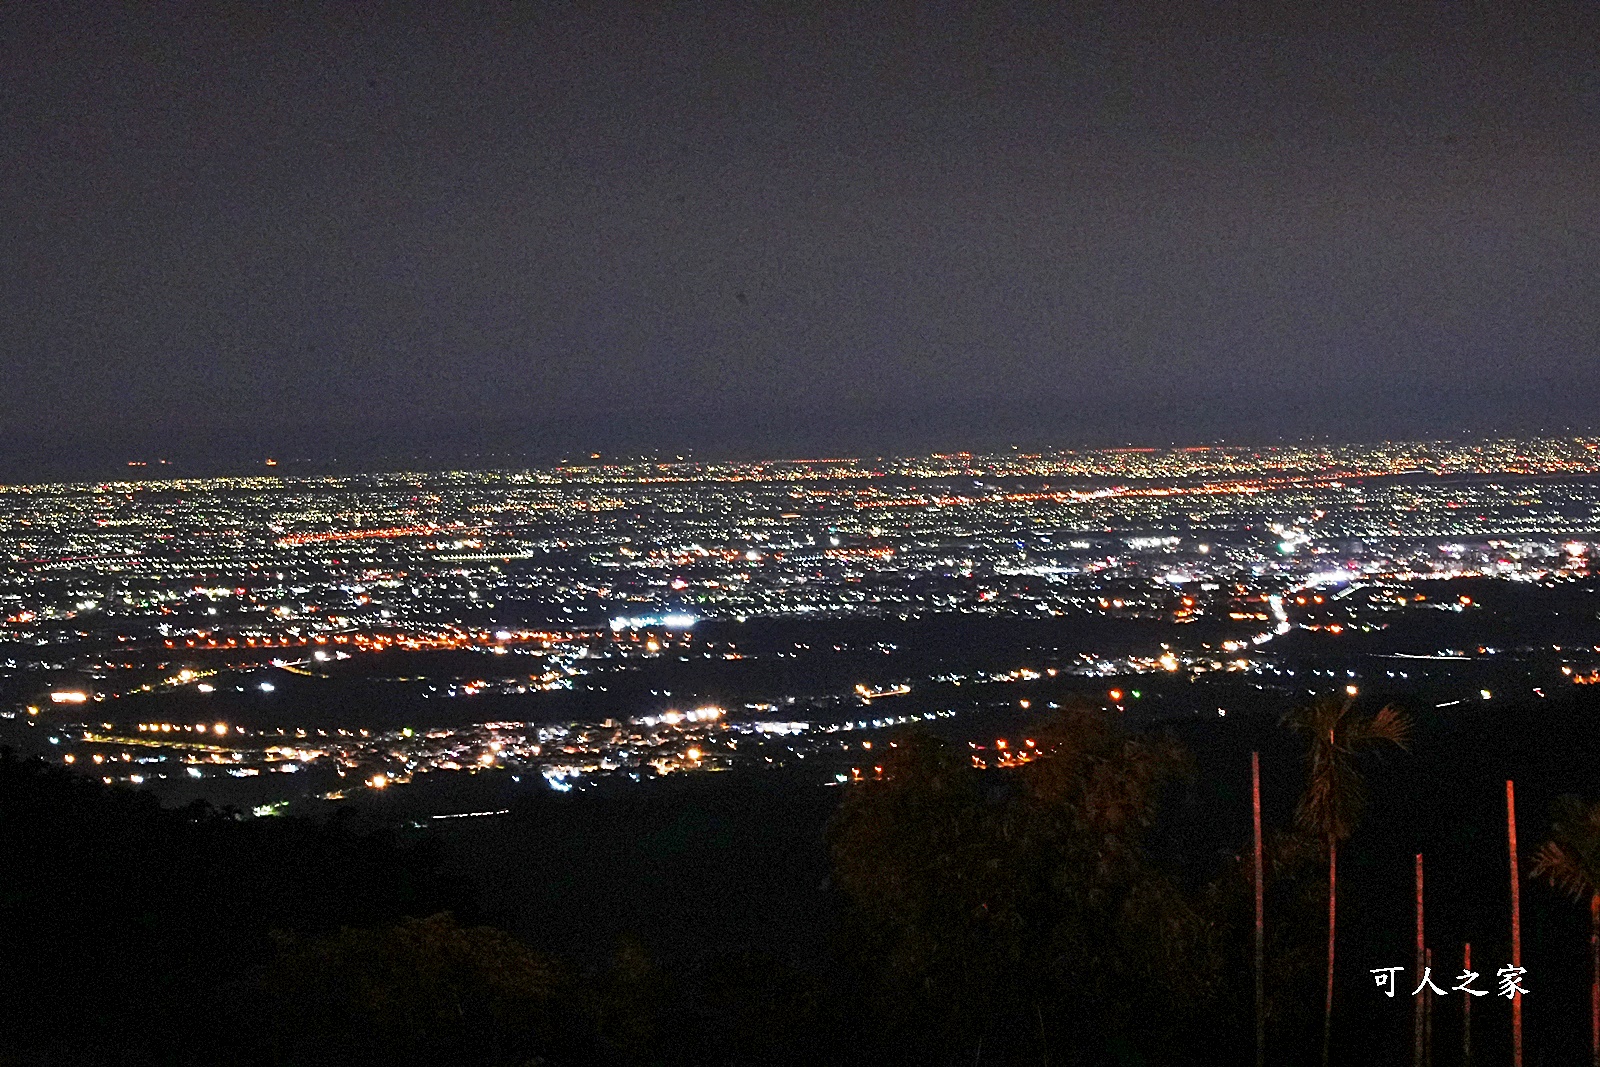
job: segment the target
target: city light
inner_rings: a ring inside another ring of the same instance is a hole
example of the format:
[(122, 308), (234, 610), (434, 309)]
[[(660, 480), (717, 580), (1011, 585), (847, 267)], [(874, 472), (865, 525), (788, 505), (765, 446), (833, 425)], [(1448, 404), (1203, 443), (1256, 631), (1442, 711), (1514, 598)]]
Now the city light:
[[(1356, 645), (1449, 610), (1497, 617), (1493, 597), (1438, 589), (1437, 582), (1484, 578), (1538, 591), (1590, 580), (1597, 546), (1566, 531), (1600, 524), (1600, 495), (1592, 479), (1600, 442), (1577, 438), (1477, 443), (1421, 442), (1335, 449), (1313, 446), (919, 456), (867, 461), (654, 464), (276, 480), (267, 491), (246, 478), (185, 481), (179, 506), (127, 489), (60, 488), (47, 497), (0, 493), (14, 561), (1, 633), (17, 648), (63, 648), (74, 655), (47, 669), (26, 721), (81, 707), (105, 722), (63, 722), (50, 743), (88, 764), (89, 745), (121, 745), (146, 762), (120, 770), (155, 781), (214, 768), (213, 778), (386, 766), (383, 789), (433, 771), (504, 770), (574, 792), (607, 780), (743, 766), (815, 765), (832, 782), (831, 753), (871, 746), (914, 724), (1000, 713), (1035, 715), (1096, 694), (1132, 718), (1226, 714), (1198, 688), (1213, 673), (1262, 692), (1335, 687), (1353, 698), (1375, 668), (1401, 688), (1456, 671), (1470, 693), (1483, 684), (1477, 668), (1531, 663), (1529, 652), (1480, 644), (1371, 658)], [(1019, 643), (980, 669), (960, 646), (938, 650), (945, 667), (911, 655), (908, 626), (960, 618), (1106, 619), (1138, 625), (1148, 637), (1127, 645)], [(302, 714), (300, 694), (311, 700), (393, 703), (417, 727), (398, 731)], [(206, 721), (161, 702), (181, 687), (229, 707), (234, 694), (275, 694), (252, 708), (267, 728)], [(518, 710), (554, 691), (604, 710), (595, 722), (549, 722)], [(1600, 681), (1600, 651), (1565, 649), (1560, 666), (1574, 684)], [(89, 650), (79, 616), (87, 611), (115, 638)], [(226, 530), (232, 547), (203, 564), (188, 553)], [(752, 640), (771, 620), (804, 623), (792, 638)], [(1416, 472), (1495, 478), (1389, 478)], [(465, 699), (483, 703), (482, 714), (447, 706)]]

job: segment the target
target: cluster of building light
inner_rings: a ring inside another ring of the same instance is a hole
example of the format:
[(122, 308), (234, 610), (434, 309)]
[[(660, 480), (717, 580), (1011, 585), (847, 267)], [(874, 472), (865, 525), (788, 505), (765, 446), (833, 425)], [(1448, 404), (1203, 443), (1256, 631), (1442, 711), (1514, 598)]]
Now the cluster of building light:
[[(442, 672), (401, 668), (381, 676), (437, 697), (520, 697), (574, 686), (605, 692), (605, 672), (657, 657), (746, 659), (747, 651), (690, 645), (705, 620), (872, 617), (907, 619), (953, 612), (1034, 618), (1087, 614), (1162, 621), (1209, 634), (1135, 652), (1086, 651), (1050, 667), (1088, 676), (1294, 671), (1270, 660), (1274, 640), (1297, 630), (1331, 641), (1388, 627), (1401, 612), (1477, 610), (1469, 597), (1427, 598), (1416, 583), (1473, 577), (1546, 584), (1588, 579), (1599, 555), (1600, 441), (1574, 438), (1496, 442), (1095, 451), (708, 464), (689, 461), (565, 465), (542, 471), (154, 481), (0, 488), (0, 668), (48, 678), (27, 714), (125, 706), (166, 693), (251, 693), (287, 702), (296, 686), (338, 676), (353, 657), (448, 651), (504, 658)], [(717, 769), (727, 741), (803, 737), (790, 720), (616, 707), (622, 740), (570, 723), (566, 737), (588, 738), (550, 763), (547, 744), (427, 731), (392, 742), (393, 758), (375, 735), (338, 737), (309, 756), (240, 749), (245, 763), (368, 767), (389, 787), (422, 770), (538, 765), (552, 785), (622, 768)], [(129, 711), (144, 749), (166, 737), (249, 742), (253, 732)], [(790, 696), (867, 704), (942, 684), (936, 677), (865, 680), (854, 691)], [(1420, 472), (1470, 475), (1448, 480), (1392, 477)], [(948, 679), (951, 686), (999, 683), (988, 677)]]

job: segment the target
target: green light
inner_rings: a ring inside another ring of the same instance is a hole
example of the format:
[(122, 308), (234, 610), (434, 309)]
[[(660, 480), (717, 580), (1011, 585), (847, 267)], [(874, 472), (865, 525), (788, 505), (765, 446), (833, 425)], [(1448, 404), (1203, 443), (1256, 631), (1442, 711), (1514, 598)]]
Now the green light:
[(1131, 690), (1133, 698), (1137, 699), (1141, 698), (1142, 694), (1140, 690)]

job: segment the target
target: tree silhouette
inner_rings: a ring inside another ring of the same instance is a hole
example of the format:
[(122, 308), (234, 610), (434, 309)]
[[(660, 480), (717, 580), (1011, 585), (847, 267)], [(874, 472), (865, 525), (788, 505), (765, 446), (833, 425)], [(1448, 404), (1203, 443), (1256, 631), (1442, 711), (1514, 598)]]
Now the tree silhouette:
[(831, 830), (836, 882), (850, 900), (855, 954), (877, 994), (884, 1031), (933, 1060), (960, 1054), (970, 1061), (980, 1042), (984, 1062), (1162, 1057), (1207, 1028), (1196, 1025), (1220, 983), (1220, 936), (1186, 897), (1148, 861), (1141, 840), (1153, 824), (1162, 785), (1184, 770), (1183, 754), (1172, 742), (1127, 735), (1098, 708), (1068, 707), (1036, 734), (1037, 759), (1011, 771), (977, 770), (967, 752), (926, 733), (899, 738), (883, 760), (883, 779), (850, 789)]
[[(1297, 829), (1267, 830), (1263, 842), (1264, 911), (1274, 919), (1264, 927), (1264, 1014), (1269, 1063), (1299, 1062), (1298, 1055), (1313, 1046), (1305, 1039), (1320, 1025), (1320, 998), (1325, 946), (1317, 931), (1326, 910), (1322, 846), (1315, 837)], [(1199, 906), (1223, 938), (1222, 974), (1232, 976), (1248, 973), (1255, 964), (1253, 939), (1246, 936), (1254, 924), (1254, 863), (1247, 849), (1232, 854), (1226, 866), (1205, 886)], [(1238, 1035), (1241, 1046), (1254, 1040), (1256, 1009), (1253, 987), (1234, 981), (1224, 987), (1216, 1003), (1208, 1010), (1207, 1025), (1219, 1031)]]
[[(345, 926), (382, 928), (408, 915), (472, 914), (470, 887), (445, 868), (438, 843), (342, 817), (319, 822), (292, 817), (242, 819), (204, 804), (164, 809), (153, 794), (114, 786), (0, 749), (0, 924), (6, 935), (0, 957), (0, 1022), (6, 1053), (36, 1045), (42, 1062), (76, 1062), (67, 1045), (120, 1049), (125, 1063), (154, 1062), (180, 1032), (185, 1055), (195, 1062), (246, 1061), (237, 1044), (240, 1017), (254, 1012), (256, 980), (275, 952), (271, 930), (316, 935)], [(207, 997), (207, 1011), (195, 1012), (196, 996)]]
[(1563, 796), (1555, 805), (1550, 838), (1538, 850), (1529, 877), (1545, 879), (1551, 886), (1581, 902), (1587, 898), (1590, 914), (1591, 987), (1591, 1054), (1595, 1067), (1600, 1067), (1600, 802), (1586, 806), (1577, 796)]
[(1284, 719), (1291, 728), (1308, 736), (1308, 782), (1295, 814), (1298, 825), (1324, 842), (1328, 860), (1327, 963), (1321, 1062), (1326, 1067), (1330, 1052), (1335, 957), (1338, 843), (1351, 835), (1364, 807), (1364, 788), (1354, 760), (1360, 751), (1388, 742), (1404, 749), (1409, 745), (1410, 719), (1389, 705), (1369, 717), (1355, 713), (1353, 697), (1322, 696), (1288, 714)]
[(280, 937), (279, 954), (263, 982), (275, 1016), (291, 1023), (277, 1032), (282, 1060), (295, 1063), (388, 1064), (456, 1062), (521, 1065), (549, 1049), (553, 1012), (549, 1010), (563, 980), (557, 967), (501, 931), (486, 927), (465, 927), (443, 914), (376, 929), (344, 929), (321, 938)]

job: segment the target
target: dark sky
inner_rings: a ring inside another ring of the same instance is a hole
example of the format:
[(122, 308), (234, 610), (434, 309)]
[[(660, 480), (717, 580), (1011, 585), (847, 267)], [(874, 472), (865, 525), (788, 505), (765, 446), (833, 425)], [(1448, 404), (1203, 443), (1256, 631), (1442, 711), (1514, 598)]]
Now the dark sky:
[(1600, 421), (1600, 4), (936, 4), (529, 4), (58, 4), (7, 4), (0, 16), (0, 477), (31, 477), (170, 453), (212, 468), (271, 454), (367, 462), (409, 453), (652, 449), (786, 455), (971, 446), (1388, 437), (1590, 427)]

